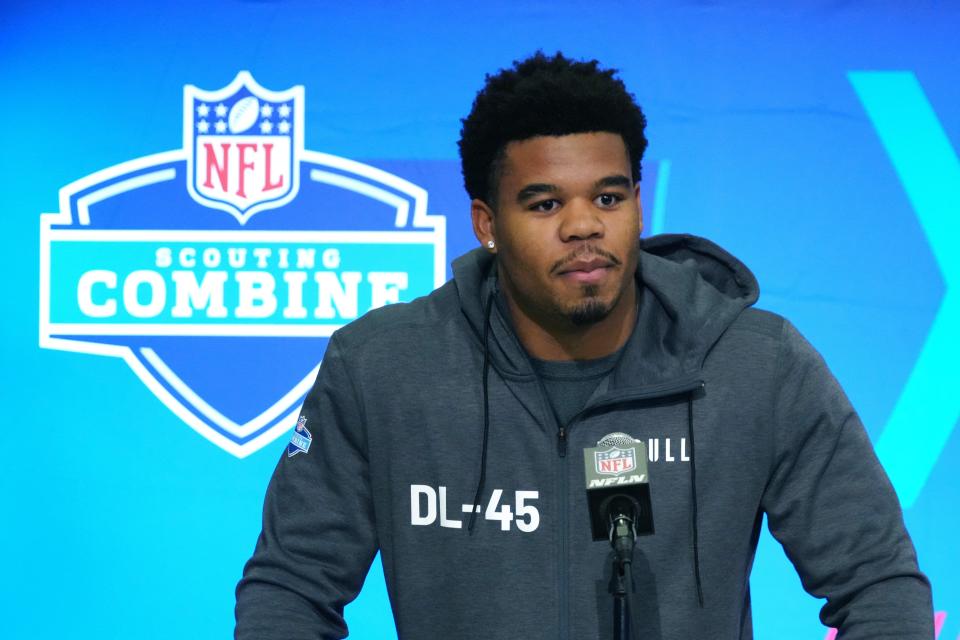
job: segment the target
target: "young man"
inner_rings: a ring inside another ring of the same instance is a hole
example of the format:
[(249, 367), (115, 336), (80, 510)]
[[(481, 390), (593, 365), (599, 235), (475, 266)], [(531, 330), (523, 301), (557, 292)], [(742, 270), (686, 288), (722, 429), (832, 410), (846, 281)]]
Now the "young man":
[(613, 638), (609, 543), (592, 540), (581, 452), (611, 433), (647, 443), (655, 534), (637, 538), (633, 565), (638, 638), (681, 640), (752, 637), (748, 579), (764, 513), (810, 593), (826, 599), (821, 618), (847, 638), (932, 638), (930, 587), (918, 568), (897, 501), (857, 416), (819, 355), (785, 319), (751, 307), (759, 294), (755, 278), (742, 263), (706, 239), (664, 235), (640, 243), (640, 162), (646, 145), (643, 115), (619, 79), (596, 64), (538, 54), (488, 79), (464, 122), (460, 146), (473, 226), (482, 247), (454, 261), (454, 279), (426, 298), (377, 310), (334, 334), (301, 417), (314, 439), (306, 455), (282, 456), (267, 493), (262, 534), (237, 590), (237, 639), (341, 638), (346, 634), (342, 609), (356, 595), (379, 548), (401, 639)]

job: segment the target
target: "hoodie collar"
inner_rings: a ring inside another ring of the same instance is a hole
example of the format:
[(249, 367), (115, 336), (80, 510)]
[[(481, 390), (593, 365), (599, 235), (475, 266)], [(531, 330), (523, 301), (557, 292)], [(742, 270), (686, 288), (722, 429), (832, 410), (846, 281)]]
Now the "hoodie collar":
[[(670, 234), (655, 236), (641, 241), (637, 274), (639, 293), (638, 320), (608, 387), (611, 392), (674, 386), (698, 378), (705, 356), (743, 309), (755, 303), (760, 292), (756, 279), (745, 265), (713, 242), (693, 235)], [(482, 339), (486, 300), (497, 291), (496, 259), (483, 249), (476, 249), (453, 261), (453, 271), (462, 311), (478, 341)], [(506, 320), (493, 305), (490, 336), (490, 362), (499, 374), (512, 379), (533, 378), (535, 374), (524, 350)]]

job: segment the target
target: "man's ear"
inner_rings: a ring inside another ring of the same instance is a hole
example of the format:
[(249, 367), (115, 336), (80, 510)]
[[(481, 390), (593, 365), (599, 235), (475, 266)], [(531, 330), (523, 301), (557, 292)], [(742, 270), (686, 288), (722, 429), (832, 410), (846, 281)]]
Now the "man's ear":
[(488, 251), (492, 253), (497, 253), (496, 243), (495, 222), (493, 211), (483, 200), (477, 199), (471, 200), (471, 215), (473, 230), (476, 237), (482, 246)]
[(643, 208), (641, 199), (640, 190), (640, 186), (639, 182), (634, 185), (634, 194), (636, 202), (638, 214), (638, 228), (639, 230), (638, 235), (642, 235), (644, 224)]

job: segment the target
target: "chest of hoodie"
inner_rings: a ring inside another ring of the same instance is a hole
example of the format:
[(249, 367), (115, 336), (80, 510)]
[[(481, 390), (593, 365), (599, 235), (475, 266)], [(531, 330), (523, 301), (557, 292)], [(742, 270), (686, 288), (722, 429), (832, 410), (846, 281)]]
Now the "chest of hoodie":
[[(569, 428), (570, 455), (576, 456), (581, 473), (572, 472), (567, 499), (569, 507), (569, 544), (567, 562), (573, 601), (588, 600), (595, 604), (571, 619), (572, 637), (595, 637), (596, 629), (606, 629), (612, 614), (608, 589), (611, 557), (609, 544), (591, 540), (582, 474), (582, 452), (610, 432), (625, 432), (646, 445), (654, 528), (654, 534), (637, 538), (634, 560), (634, 575), (647, 638), (696, 638), (703, 629), (711, 629), (717, 637), (739, 637), (742, 610), (748, 598), (747, 583), (760, 524), (760, 502), (768, 474), (769, 446), (757, 435), (762, 433), (763, 411), (716, 405), (711, 393), (720, 394), (722, 383), (705, 381), (705, 387), (690, 398), (684, 394), (584, 417)], [(699, 605), (696, 573), (699, 569), (704, 606)], [(691, 445), (689, 416), (695, 433)], [(694, 521), (694, 489), (697, 507)]]
[[(702, 579), (713, 600), (707, 611), (737, 611), (743, 597), (764, 474), (755, 462), (764, 457), (763, 407), (728, 401), (756, 384), (728, 370), (722, 376), (705, 369), (705, 388), (692, 396), (695, 453), (690, 438), (688, 395), (682, 394), (617, 404), (583, 414), (567, 427), (567, 454), (560, 457), (557, 432), (536, 383), (491, 375), (489, 393), (490, 426), (485, 487), (479, 501), (474, 502), (482, 447), (482, 401), (477, 384), (463, 384), (464, 378), (480, 374), (479, 368), (441, 370), (431, 381), (417, 380), (414, 372), (394, 387), (393, 401), (368, 408), (366, 415), (370, 437), (371, 476), (381, 548), (399, 622), (405, 611), (416, 612), (424, 624), (442, 624), (422, 612), (418, 603), (429, 597), (449, 611), (475, 608), (476, 593), (491, 594), (490, 612), (514, 611), (518, 597), (550, 619), (561, 617), (561, 602), (568, 608), (569, 627), (589, 636), (606, 622), (609, 545), (591, 540), (581, 451), (612, 431), (627, 433), (647, 445), (656, 534), (638, 540), (638, 586), (648, 603), (679, 602), (684, 606), (651, 609), (651, 620), (712, 614), (695, 612), (696, 596), (692, 567), (691, 464), (697, 464)], [(428, 383), (433, 403), (411, 395), (414, 389)], [(470, 512), (478, 509), (472, 535), (467, 533)], [(520, 614), (515, 624), (525, 625), (528, 618)], [(689, 620), (669, 620), (684, 628)]]
[[(375, 402), (368, 397), (365, 413), (375, 520), (391, 600), (401, 637), (496, 637), (507, 624), (513, 635), (532, 638), (557, 638), (559, 611), (557, 588), (560, 582), (557, 549), (559, 545), (559, 462), (553, 431), (518, 398), (516, 384), (491, 373), (489, 389), (489, 430), (485, 487), (478, 501), (475, 497), (481, 465), (483, 430), (482, 362), (473, 349), (453, 345), (435, 362), (407, 368), (405, 372), (382, 371), (365, 379), (379, 382), (366, 389), (382, 388), (389, 397)], [(475, 518), (472, 534), (467, 531), (471, 512)], [(490, 624), (501, 630), (490, 636)]]

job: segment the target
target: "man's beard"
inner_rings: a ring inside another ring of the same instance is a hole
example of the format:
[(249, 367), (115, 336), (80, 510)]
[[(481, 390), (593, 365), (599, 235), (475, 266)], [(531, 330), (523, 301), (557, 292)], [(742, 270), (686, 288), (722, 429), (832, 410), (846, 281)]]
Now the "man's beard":
[(584, 327), (600, 321), (607, 317), (619, 300), (620, 295), (609, 305), (596, 297), (600, 289), (595, 285), (588, 285), (583, 288), (583, 294), (585, 299), (575, 304), (572, 308), (568, 308), (564, 314), (573, 325), (579, 327)]
[[(581, 299), (577, 302), (565, 307), (555, 304), (556, 311), (574, 326), (580, 328), (594, 324), (606, 318), (619, 303), (624, 293), (622, 288), (608, 304), (599, 298), (600, 288), (597, 284), (582, 285), (581, 292)], [(561, 270), (565, 265), (578, 258), (589, 256), (598, 256), (606, 259), (614, 266), (620, 266), (622, 262), (617, 256), (610, 252), (594, 246), (584, 245), (556, 262), (550, 269), (551, 273), (555, 273)]]

